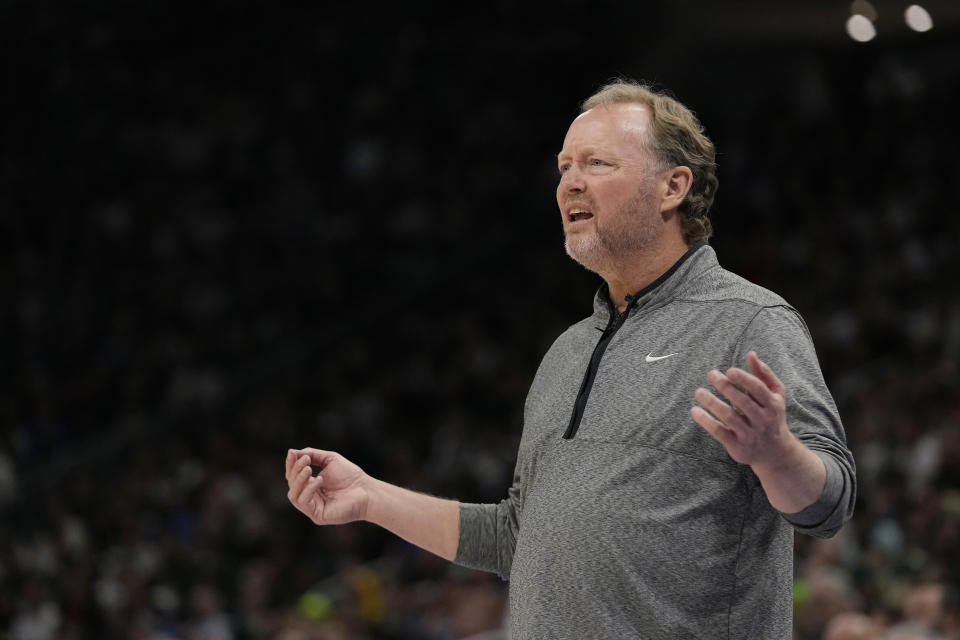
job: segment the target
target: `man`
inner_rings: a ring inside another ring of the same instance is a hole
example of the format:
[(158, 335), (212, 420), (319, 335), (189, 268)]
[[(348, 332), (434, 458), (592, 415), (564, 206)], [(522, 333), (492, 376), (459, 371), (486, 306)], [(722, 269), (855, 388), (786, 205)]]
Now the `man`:
[[(595, 297), (593, 315), (569, 328), (549, 349), (529, 390), (513, 486), (500, 504), (465, 504), (414, 493), (372, 478), (338, 454), (312, 449), (288, 451), (286, 470), (290, 501), (319, 525), (367, 519), (442, 557), (510, 579), (510, 623), (513, 640), (532, 638), (791, 638), (793, 530), (831, 536), (852, 513), (855, 491), (854, 465), (833, 400), (823, 381), (809, 334), (800, 316), (781, 298), (722, 269), (707, 241), (711, 231), (708, 213), (717, 186), (713, 147), (693, 114), (677, 101), (634, 82), (616, 81), (589, 98), (569, 129), (558, 157), (560, 175), (557, 194), (568, 254), (606, 282)], [(323, 468), (312, 477), (309, 463)], [(702, 387), (704, 376), (717, 393)]]

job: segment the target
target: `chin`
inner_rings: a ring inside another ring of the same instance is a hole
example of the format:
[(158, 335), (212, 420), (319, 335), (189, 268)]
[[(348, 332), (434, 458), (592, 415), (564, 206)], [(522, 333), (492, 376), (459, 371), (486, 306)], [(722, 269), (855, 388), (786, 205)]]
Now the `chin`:
[(572, 241), (568, 236), (565, 243), (565, 249), (568, 256), (589, 271), (600, 274), (603, 270), (603, 266), (609, 261), (605, 251), (597, 243), (582, 239)]

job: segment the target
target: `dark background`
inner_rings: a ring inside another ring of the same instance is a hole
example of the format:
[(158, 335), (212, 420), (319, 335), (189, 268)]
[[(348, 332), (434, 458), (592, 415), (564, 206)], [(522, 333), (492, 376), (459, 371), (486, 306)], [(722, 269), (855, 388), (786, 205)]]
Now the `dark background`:
[(565, 257), (555, 200), (555, 155), (580, 102), (612, 76), (631, 76), (669, 90), (698, 113), (720, 153), (713, 245), (724, 266), (785, 296), (805, 316), (845, 423), (861, 476), (858, 512), (843, 533), (828, 544), (798, 538), (796, 606), (798, 638), (817, 638), (830, 615), (847, 610), (870, 614), (884, 629), (917, 618), (906, 604), (918, 584), (935, 584), (955, 609), (960, 521), (958, 358), (960, 347), (956, 110), (960, 104), (960, 7), (928, 3), (935, 29), (922, 34), (909, 31), (901, 19), (906, 3), (878, 2), (877, 38), (857, 44), (844, 33), (847, 3), (596, 3), (568, 0), (554, 3), (263, 5), (219, 2), (185, 8), (162, 3), (7, 2), (2, 10), (4, 116), (0, 122), (0, 372), (0, 638), (456, 638), (500, 626), (505, 586), (490, 576), (452, 568), (365, 524), (318, 530), (286, 503), (282, 464), (287, 448), (310, 445), (342, 451), (375, 476), (416, 489), (469, 501), (499, 501), (510, 481), (524, 394), (543, 352), (564, 328), (589, 313), (598, 280)]

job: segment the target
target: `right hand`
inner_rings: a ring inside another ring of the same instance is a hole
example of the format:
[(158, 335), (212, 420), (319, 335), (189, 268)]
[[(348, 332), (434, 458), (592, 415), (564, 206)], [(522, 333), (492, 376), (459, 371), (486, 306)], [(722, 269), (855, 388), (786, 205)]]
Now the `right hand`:
[[(286, 478), (289, 488), (287, 496), (291, 503), (318, 525), (346, 523), (365, 519), (370, 494), (366, 487), (368, 476), (356, 465), (337, 453), (309, 448), (289, 450), (286, 459)], [(315, 476), (311, 475), (311, 464), (320, 466), (322, 470)]]

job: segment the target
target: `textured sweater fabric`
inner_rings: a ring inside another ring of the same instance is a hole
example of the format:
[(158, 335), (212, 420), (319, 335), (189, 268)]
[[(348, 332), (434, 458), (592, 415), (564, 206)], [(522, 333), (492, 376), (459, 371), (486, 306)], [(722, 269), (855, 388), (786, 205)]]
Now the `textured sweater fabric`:
[[(835, 404), (823, 380), (809, 332), (800, 315), (779, 296), (721, 268), (710, 245), (694, 247), (675, 267), (637, 295), (596, 364), (592, 385), (583, 382), (602, 331), (618, 317), (603, 288), (596, 296), (593, 315), (565, 330), (545, 355), (529, 390), (513, 485), (499, 504), (462, 504), (457, 564), (494, 572), (509, 581), (511, 639), (790, 639), (792, 623), (793, 531), (829, 537), (852, 515), (856, 489), (854, 463)], [(787, 426), (826, 463), (826, 485), (819, 500), (798, 514), (784, 514), (773, 509), (751, 467), (737, 463), (689, 414), (696, 387), (709, 387), (705, 375), (712, 368), (744, 367), (750, 349), (769, 365), (787, 388)], [(577, 398), (589, 392), (574, 434), (568, 432)]]

